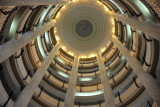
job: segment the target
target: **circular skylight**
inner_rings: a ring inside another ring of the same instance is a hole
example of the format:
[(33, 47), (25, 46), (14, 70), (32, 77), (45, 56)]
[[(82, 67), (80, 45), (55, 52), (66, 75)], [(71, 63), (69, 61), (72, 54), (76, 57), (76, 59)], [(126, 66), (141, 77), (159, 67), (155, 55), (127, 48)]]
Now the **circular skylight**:
[(93, 27), (91, 23), (87, 20), (80, 20), (76, 25), (76, 29), (75, 27), (77, 34), (81, 37), (86, 37), (90, 36), (93, 31)]

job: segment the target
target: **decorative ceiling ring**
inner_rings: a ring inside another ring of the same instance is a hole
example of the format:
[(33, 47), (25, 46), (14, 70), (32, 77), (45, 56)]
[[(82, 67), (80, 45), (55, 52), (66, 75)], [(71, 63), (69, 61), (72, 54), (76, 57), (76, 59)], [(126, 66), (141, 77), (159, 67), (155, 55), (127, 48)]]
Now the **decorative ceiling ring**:
[[(112, 22), (112, 18), (106, 14), (104, 14), (105, 9), (104, 8), (100, 8), (98, 4), (95, 2), (79, 2), (81, 3), (73, 4), (68, 5), (70, 6), (65, 6), (66, 9), (62, 11), (58, 19), (57, 20), (56, 29), (57, 27), (57, 36), (59, 36), (63, 46), (64, 46), (73, 53), (79, 53), (80, 56), (85, 55), (94, 54), (101, 49), (107, 46), (107, 44), (110, 40), (110, 36), (112, 35), (112, 26), (113, 28)], [(81, 20), (85, 20), (89, 22), (92, 30), (89, 35), (85, 37), (79, 36), (79, 35), (76, 30), (76, 26), (79, 21), (83, 21)]]

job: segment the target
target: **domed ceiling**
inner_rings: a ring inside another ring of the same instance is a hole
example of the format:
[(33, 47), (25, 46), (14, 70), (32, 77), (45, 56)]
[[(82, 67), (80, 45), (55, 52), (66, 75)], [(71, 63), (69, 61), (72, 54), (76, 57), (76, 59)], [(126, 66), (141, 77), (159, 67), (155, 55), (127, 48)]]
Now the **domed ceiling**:
[(75, 54), (84, 55), (95, 53), (100, 49), (104, 47), (106, 47), (107, 44), (110, 39), (110, 37), (112, 34), (112, 24), (111, 17), (106, 14), (103, 13), (106, 12), (105, 8), (100, 5), (95, 1), (84, 1), (82, 2), (74, 2), (69, 4), (64, 7), (62, 7), (61, 11), (57, 15), (56, 21), (57, 21), (56, 27), (57, 31), (56, 35), (58, 35), (63, 46), (64, 46), (69, 50)]

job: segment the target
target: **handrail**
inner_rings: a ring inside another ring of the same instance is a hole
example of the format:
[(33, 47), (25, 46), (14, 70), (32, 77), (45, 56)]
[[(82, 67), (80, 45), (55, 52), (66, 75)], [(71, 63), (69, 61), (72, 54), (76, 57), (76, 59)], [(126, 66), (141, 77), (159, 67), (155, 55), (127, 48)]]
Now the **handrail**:
[(36, 40), (34, 40), (34, 43), (29, 46), (34, 46), (36, 44)]
[(143, 56), (142, 59), (146, 66), (151, 66), (151, 65), (147, 63), (145, 58)]
[(118, 94), (119, 100), (122, 104), (123, 102), (121, 99), (120, 95), (121, 95), (119, 91), (118, 90)]
[(152, 40), (147, 38), (144, 33), (143, 35), (144, 39), (148, 42), (151, 42)]
[(0, 72), (3, 68), (3, 66), (0, 62)]
[(60, 102), (60, 98), (59, 96), (58, 101), (57, 107), (59, 107)]
[(13, 95), (13, 91), (11, 91), (11, 94), (10, 92), (9, 96), (7, 100), (2, 107), (6, 107), (9, 101)]
[(31, 71), (29, 70), (27, 70), (27, 76), (22, 80), (26, 80), (28, 77)]
[(49, 69), (48, 73), (49, 71), (49, 76), (47, 77), (49, 80), (51, 73), (51, 71)]
[(144, 54), (142, 58), (143, 62), (143, 64), (144, 62), (146, 66), (151, 66), (151, 65), (147, 63), (145, 58), (146, 56), (146, 54), (147, 42), (152, 42), (152, 40), (148, 39), (145, 35), (144, 33), (143, 36), (145, 40), (145, 44), (144, 48), (145, 46), (144, 53)]
[(64, 88), (65, 80), (63, 82), (62, 88)]
[(138, 76), (134, 77), (133, 76), (133, 80), (137, 88), (140, 88), (140, 85), (139, 87), (136, 81), (137, 77)]
[(18, 58), (24, 53), (24, 49), (21, 49), (21, 53), (17, 56), (13, 57), (17, 59)]
[[(125, 67), (126, 69), (126, 66), (127, 60), (122, 67), (114, 74), (108, 79), (114, 79), (114, 77)], [(114, 80), (112, 81), (116, 82)], [(128, 68), (127, 69), (128, 71)]]
[(114, 75), (112, 75), (113, 82), (115, 83), (116, 81), (114, 79)]
[[(127, 86), (125, 87), (121, 90), (118, 91), (118, 96), (119, 96), (127, 90), (134, 82), (134, 80), (132, 80), (129, 84), (125, 85)], [(117, 94), (114, 96), (117, 97)]]
[(41, 89), (39, 95), (36, 97), (40, 97), (40, 96), (43, 90), (43, 86), (39, 89)]

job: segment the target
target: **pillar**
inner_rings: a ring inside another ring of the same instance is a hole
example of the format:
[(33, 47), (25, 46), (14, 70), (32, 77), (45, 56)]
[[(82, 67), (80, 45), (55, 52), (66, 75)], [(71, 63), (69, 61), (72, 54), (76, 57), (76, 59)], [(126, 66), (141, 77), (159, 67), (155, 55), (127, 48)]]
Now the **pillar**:
[(106, 106), (104, 107), (116, 107), (114, 100), (114, 96), (112, 90), (112, 89), (109, 83), (109, 79), (105, 69), (105, 65), (104, 64), (102, 55), (99, 53), (97, 53), (97, 61), (99, 66), (99, 70), (100, 72), (102, 85), (104, 93), (105, 103)]
[(57, 43), (56, 45), (51, 51), (49, 55), (49, 56), (46, 57), (46, 58), (39, 69), (36, 71), (32, 78), (30, 82), (22, 91), (18, 97), (14, 104), (14, 107), (27, 107), (28, 104), (37, 88), (38, 88), (38, 86), (42, 79), (45, 74), (45, 73), (50, 65), (52, 61), (55, 56), (57, 51), (58, 51), (60, 47), (60, 43)]
[(42, 34), (49, 29), (54, 26), (56, 21), (54, 20), (51, 22), (49, 22), (43, 26), (38, 26), (34, 31), (30, 31), (26, 32), (23, 34), (21, 39), (17, 40), (13, 39), (1, 45), (0, 46), (0, 50), (4, 50), (0, 52), (0, 63), (1, 63), (11, 56), (12, 55), (28, 44), (30, 42), (36, 38), (38, 36)]
[(79, 58), (77, 54), (74, 59), (74, 61), (72, 67), (71, 73), (69, 81), (68, 89), (66, 94), (64, 103), (64, 107), (73, 107), (74, 105), (75, 92), (76, 90), (74, 89), (76, 89), (77, 75), (79, 62)]
[(134, 16), (133, 18), (133, 16), (131, 17), (125, 15), (117, 14), (119, 13), (109, 12), (110, 15), (116, 19), (122, 21), (122, 22), (127, 24), (134, 28), (139, 30), (141, 31), (147, 35), (160, 41), (160, 35), (159, 37), (160, 33), (160, 26), (159, 26), (152, 21), (151, 20), (147, 20), (143, 22), (140, 22), (138, 18)]
[(148, 92), (150, 96), (151, 96), (158, 106), (159, 107), (160, 107), (160, 87), (157, 82), (149, 73), (145, 72), (145, 70), (143, 68), (142, 64), (134, 57), (130, 55), (130, 51), (127, 48), (123, 47), (122, 43), (118, 40), (116, 36), (112, 36), (112, 39), (114, 43), (123, 55), (133, 70), (137, 76), (138, 78), (144, 86)]
[(61, 0), (1, 0), (0, 2), (0, 6), (21, 6), (32, 5), (30, 6), (35, 5), (52, 5), (50, 4), (54, 5), (61, 4), (65, 4), (68, 2)]

